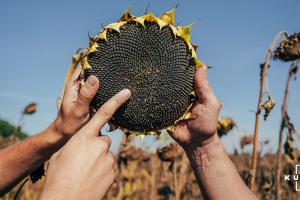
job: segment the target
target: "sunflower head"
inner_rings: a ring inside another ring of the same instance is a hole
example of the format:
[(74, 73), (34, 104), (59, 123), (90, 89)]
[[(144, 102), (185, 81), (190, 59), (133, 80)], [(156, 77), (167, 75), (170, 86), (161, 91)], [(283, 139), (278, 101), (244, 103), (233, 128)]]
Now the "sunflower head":
[(24, 109), (22, 113), (23, 114), (29, 115), (34, 114), (37, 110), (37, 106), (38, 108), (37, 103), (31, 103), (27, 105)]
[(164, 147), (157, 150), (157, 154), (159, 158), (163, 161), (167, 162), (169, 161), (173, 161), (179, 156), (180, 152), (180, 150), (178, 144), (174, 143), (170, 143), (169, 145)]
[(222, 135), (227, 135), (235, 126), (236, 128), (236, 124), (235, 122), (232, 118), (228, 117), (223, 117), (218, 120), (217, 132), (220, 137), (224, 136)]
[(253, 143), (253, 135), (246, 135), (240, 138), (240, 145), (241, 149), (245, 149), (243, 148), (248, 145)]
[(133, 16), (128, 9), (118, 21), (107, 25), (94, 38), (90, 38), (90, 44), (82, 61), (83, 70), (81, 79), (85, 79), (90, 75), (96, 75), (100, 82), (101, 86), (91, 104), (92, 108), (96, 110), (106, 101), (116, 93), (122, 89), (127, 88), (131, 90), (132, 96), (129, 101), (118, 110), (112, 118), (110, 123), (131, 134), (144, 135), (153, 135), (159, 133), (160, 130), (175, 125), (179, 120), (187, 119), (190, 115), (189, 111), (195, 98), (194, 85), (194, 74), (197, 67), (201, 67), (202, 63), (197, 59), (195, 47), (191, 42), (190, 35), (190, 30), (191, 26), (174, 26), (174, 15), (175, 9), (164, 13), (159, 18), (152, 13), (148, 13), (139, 17)]
[(299, 59), (300, 59), (300, 31), (299, 33), (295, 33), (287, 38), (287, 39), (282, 40), (278, 47), (274, 52), (274, 59), (278, 59), (284, 61), (284, 62), (293, 61)]

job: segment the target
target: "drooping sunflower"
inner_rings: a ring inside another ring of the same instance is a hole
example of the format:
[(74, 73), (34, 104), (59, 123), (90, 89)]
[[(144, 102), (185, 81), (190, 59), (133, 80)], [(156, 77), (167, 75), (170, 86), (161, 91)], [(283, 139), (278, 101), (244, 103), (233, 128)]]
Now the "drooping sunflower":
[(292, 61), (299, 59), (300, 59), (300, 32), (296, 33), (295, 33), (287, 38), (287, 39), (282, 40), (278, 47), (274, 52), (274, 59), (279, 59), (285, 62)]
[(218, 120), (217, 132), (220, 138), (221, 137), (224, 135), (227, 135), (233, 128), (237, 127), (236, 123), (232, 118), (228, 117), (224, 117), (219, 119)]
[(82, 67), (81, 79), (84, 80), (91, 75), (95, 75), (100, 80), (101, 86), (91, 104), (92, 110), (96, 111), (99, 107), (116, 93), (122, 89), (127, 88), (131, 90), (132, 96), (127, 103), (120, 108), (114, 115), (109, 124), (118, 128), (130, 134), (143, 135), (152, 135), (159, 134), (160, 130), (176, 125), (178, 121), (186, 119), (190, 117), (190, 110), (196, 97), (194, 90), (194, 76), (195, 70), (203, 65), (196, 55), (196, 47), (191, 43), (190, 36), (190, 30), (191, 26), (174, 26), (174, 15), (175, 9), (164, 13), (159, 18), (151, 12), (139, 17), (132, 15), (129, 8), (117, 22), (109, 24), (102, 29), (94, 38), (90, 38), (89, 46), (85, 52), (81, 61)]

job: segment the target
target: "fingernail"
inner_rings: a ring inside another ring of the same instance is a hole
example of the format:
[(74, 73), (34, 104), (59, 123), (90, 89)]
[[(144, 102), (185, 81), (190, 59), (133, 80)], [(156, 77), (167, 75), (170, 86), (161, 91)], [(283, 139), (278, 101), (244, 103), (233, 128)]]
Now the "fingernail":
[(120, 94), (125, 97), (128, 98), (131, 96), (131, 91), (128, 89), (125, 89), (121, 90)]
[(97, 82), (97, 80), (96, 76), (92, 75), (93, 76), (89, 76), (86, 82), (89, 86), (93, 87)]

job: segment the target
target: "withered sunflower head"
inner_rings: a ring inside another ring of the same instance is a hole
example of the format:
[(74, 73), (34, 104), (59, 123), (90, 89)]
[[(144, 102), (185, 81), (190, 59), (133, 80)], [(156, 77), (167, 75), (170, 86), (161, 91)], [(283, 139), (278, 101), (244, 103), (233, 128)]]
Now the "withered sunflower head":
[(292, 61), (299, 59), (300, 59), (300, 31), (299, 33), (295, 33), (287, 38), (287, 39), (282, 40), (278, 47), (274, 52), (274, 59), (279, 59), (285, 62)]
[(197, 59), (195, 49), (190, 40), (190, 26), (184, 27), (178, 26), (174, 27), (174, 13), (175, 9), (164, 13), (158, 17), (151, 13), (138, 17), (132, 15), (129, 8), (116, 23), (112, 23), (104, 27), (97, 36), (91, 39), (89, 47), (81, 63), (83, 67), (82, 78), (85, 79), (91, 75), (95, 75), (100, 80), (101, 86), (91, 104), (92, 108), (96, 110), (105, 102), (120, 90), (127, 88), (131, 90), (132, 95), (129, 101), (118, 110), (112, 118), (110, 122), (128, 133), (142, 135), (157, 134), (160, 130), (174, 125), (179, 121), (188, 118), (190, 115), (189, 111), (195, 98), (194, 85), (194, 74), (197, 67), (201, 67), (202, 63)]
[(235, 121), (232, 118), (228, 117), (224, 117), (219, 119), (218, 120), (217, 132), (220, 137), (224, 136), (222, 135), (227, 135), (231, 130), (237, 126)]
[(173, 161), (179, 156), (180, 152), (179, 146), (175, 143), (170, 143), (169, 145), (162, 148), (157, 149), (157, 154), (159, 158), (163, 161)]

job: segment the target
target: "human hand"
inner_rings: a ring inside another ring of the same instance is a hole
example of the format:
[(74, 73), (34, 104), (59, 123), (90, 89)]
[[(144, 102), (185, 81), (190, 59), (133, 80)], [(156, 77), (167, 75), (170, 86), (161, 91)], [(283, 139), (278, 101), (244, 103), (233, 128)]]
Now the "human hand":
[(60, 109), (56, 119), (53, 123), (54, 128), (60, 135), (64, 137), (69, 138), (77, 132), (82, 126), (86, 124), (89, 119), (89, 105), (93, 98), (96, 94), (99, 87), (99, 81), (96, 76), (93, 75), (88, 77), (88, 78), (82, 87), (80, 87), (80, 82), (78, 79), (82, 68), (80, 64), (78, 64), (73, 73), (70, 79), (65, 86), (65, 90)]
[(104, 104), (95, 114), (89, 122), (85, 126), (80, 129), (78, 133), (73, 136), (64, 147), (52, 156), (50, 160), (46, 175), (46, 183), (40, 199), (85, 199), (90, 200), (103, 198), (109, 187), (112, 183), (114, 179), (114, 159), (112, 153), (109, 152), (111, 141), (108, 136), (97, 136), (104, 125), (113, 115), (118, 108), (130, 98), (131, 94), (129, 90), (125, 89), (118, 93)]
[(195, 90), (197, 97), (198, 97), (191, 110), (191, 118), (186, 120), (181, 121), (172, 129), (168, 129), (168, 131), (173, 138), (184, 148), (188, 148), (192, 145), (203, 145), (210, 141), (210, 138), (216, 134), (217, 130), (218, 117), (221, 106), (219, 101), (214, 94), (210, 86), (206, 76), (206, 72), (204, 68), (198, 68), (195, 73)]

